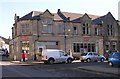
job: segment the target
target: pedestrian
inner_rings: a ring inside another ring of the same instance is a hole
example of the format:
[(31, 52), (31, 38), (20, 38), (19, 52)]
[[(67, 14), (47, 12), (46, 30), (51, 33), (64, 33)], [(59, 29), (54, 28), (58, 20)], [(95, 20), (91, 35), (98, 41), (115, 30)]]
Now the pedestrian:
[(10, 56), (9, 55), (7, 48), (5, 50), (6, 57)]
[(25, 61), (26, 55), (24, 50), (22, 50), (22, 59), (24, 63)]

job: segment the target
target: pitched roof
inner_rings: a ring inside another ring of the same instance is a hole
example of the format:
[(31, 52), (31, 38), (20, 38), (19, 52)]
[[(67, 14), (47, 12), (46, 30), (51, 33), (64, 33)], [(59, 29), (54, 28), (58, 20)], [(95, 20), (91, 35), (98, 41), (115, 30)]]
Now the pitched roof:
[(19, 19), (20, 20), (31, 20), (36, 19), (40, 19), (39, 15), (43, 13), (42, 12), (34, 11), (33, 11), (29, 13)]
[(109, 12), (105, 15), (97, 18), (92, 21), (92, 24), (97, 24), (95, 25), (100, 24), (102, 24), (102, 20), (106, 18), (108, 15), (112, 16), (113, 19), (115, 20), (115, 19), (111, 13), (112, 12)]
[(93, 20), (92, 23), (93, 24), (97, 24), (95, 25), (100, 24), (101, 24), (103, 19), (104, 19), (106, 15), (99, 17)]
[(0, 37), (3, 41), (4, 40), (5, 43), (8, 44), (9, 44), (10, 39), (7, 39), (1, 36)]
[[(70, 20), (74, 20), (83, 16), (83, 14), (76, 13), (68, 12), (62, 12), (60, 11), (56, 13), (52, 13), (53, 16), (54, 14), (54, 20), (68, 20), (68, 17), (70, 17)], [(40, 15), (44, 13), (44, 12), (37, 11), (33, 11), (20, 18), (18, 19), (21, 20), (32, 20), (37, 19), (35, 20), (39, 19), (38, 20), (40, 19)], [(91, 19), (94, 19), (98, 17), (99, 16), (95, 15), (88, 14)], [(48, 8), (47, 10), (49, 11)]]

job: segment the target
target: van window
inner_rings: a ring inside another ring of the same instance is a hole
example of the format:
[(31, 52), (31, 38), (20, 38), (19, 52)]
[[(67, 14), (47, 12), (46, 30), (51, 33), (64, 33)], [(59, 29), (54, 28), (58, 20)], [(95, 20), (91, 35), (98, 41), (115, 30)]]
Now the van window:
[(62, 51), (60, 51), (60, 56), (64, 56), (64, 52)]

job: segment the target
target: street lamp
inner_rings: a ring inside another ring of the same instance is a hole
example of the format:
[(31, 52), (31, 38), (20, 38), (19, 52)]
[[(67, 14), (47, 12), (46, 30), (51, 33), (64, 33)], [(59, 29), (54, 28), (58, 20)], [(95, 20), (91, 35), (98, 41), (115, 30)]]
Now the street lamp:
[(64, 21), (64, 39), (65, 43), (64, 41), (65, 45), (65, 52), (67, 52), (66, 49), (66, 43), (68, 42), (66, 42), (68, 34), (71, 30), (70, 29), (66, 29), (66, 21)]

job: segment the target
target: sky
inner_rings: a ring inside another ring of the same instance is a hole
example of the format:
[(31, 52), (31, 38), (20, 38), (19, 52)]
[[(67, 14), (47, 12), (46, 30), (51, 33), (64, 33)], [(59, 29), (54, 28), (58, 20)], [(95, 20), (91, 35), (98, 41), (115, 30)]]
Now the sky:
[(12, 29), (11, 29), (13, 26), (14, 20), (14, 16), (16, 12), (17, 16), (20, 16), (21, 17), (27, 14), (32, 11), (40, 11), (44, 12), (47, 8), (51, 13), (56, 13), (58, 9), (62, 9), (60, 10), (66, 12), (81, 13), (84, 14), (84, 13), (96, 15), (102, 16), (108, 14), (106, 13), (111, 12), (116, 19), (117, 21), (118, 17), (118, 3), (120, 0), (0, 0), (0, 28), (1, 26), (0, 32), (0, 36), (7, 38), (9, 38), (9, 35), (12, 39)]

